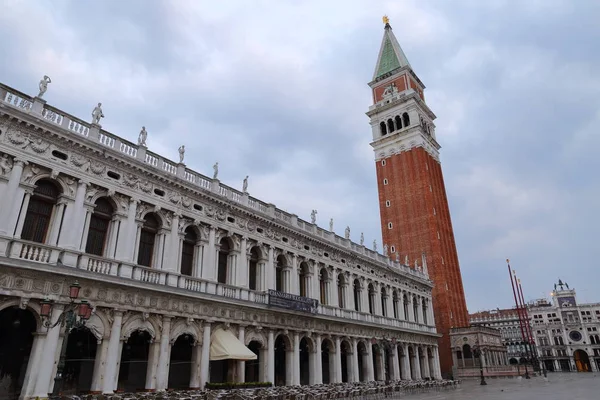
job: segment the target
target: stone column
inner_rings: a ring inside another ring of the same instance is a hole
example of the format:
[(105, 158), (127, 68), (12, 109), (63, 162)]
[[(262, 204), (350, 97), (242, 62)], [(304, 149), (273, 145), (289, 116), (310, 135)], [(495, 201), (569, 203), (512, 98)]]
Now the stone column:
[(157, 342), (155, 338), (151, 341), (149, 348), (146, 376), (145, 389), (150, 390), (155, 390), (157, 387), (157, 378), (159, 367), (160, 346), (160, 342)]
[(20, 209), (20, 214), (17, 219), (16, 227), (14, 231), (14, 237), (20, 239), (22, 233), (25, 220), (30, 199), (33, 194), (33, 189), (25, 189), (24, 192), (23, 202)]
[(411, 322), (415, 322), (415, 318), (413, 305), (413, 301), (412, 297), (409, 292), (407, 295), (408, 302), (407, 306), (408, 316), (407, 321)]
[[(47, 244), (53, 246), (57, 246), (58, 241), (61, 233), (61, 227), (65, 210), (66, 205), (68, 200), (64, 197), (60, 197), (54, 209), (49, 228), (48, 233), (48, 237), (45, 242)], [(67, 230), (66, 225), (62, 230)]]
[(292, 385), (300, 385), (300, 365), (299, 344), (300, 340), (298, 331), (293, 334), (293, 376)]
[(65, 211), (65, 221), (69, 221), (69, 228), (64, 231), (60, 236), (58, 246), (71, 250), (77, 250), (81, 241), (84, 225), (83, 217), (85, 214), (84, 202), (88, 184), (89, 183), (79, 179), (74, 202), (69, 202)]
[(337, 279), (335, 271), (331, 271), (328, 281), (328, 287), (329, 305), (333, 306), (334, 307), (339, 307), (338, 295), (337, 290), (338, 290), (337, 285)]
[(419, 348), (418, 346), (414, 346), (414, 354), (415, 352), (414, 361), (414, 375), (416, 380), (418, 380), (422, 379), (421, 372), (421, 365), (419, 352)]
[(121, 332), (123, 312), (121, 311), (115, 310), (113, 316), (114, 318), (112, 323), (105, 366), (104, 367), (104, 375), (102, 393), (109, 394), (113, 393), (116, 388), (119, 370), (117, 365), (120, 363), (121, 351)]
[(104, 366), (106, 363), (108, 354), (109, 342), (108, 340), (102, 340), (98, 341), (96, 355), (94, 365), (91, 387), (90, 390), (93, 392), (101, 393), (103, 388), (104, 372)]
[(0, 236), (5, 235), (12, 236), (21, 205), (21, 199), (18, 195), (19, 189), (19, 185), (24, 167), (28, 164), (26, 161), (16, 158), (15, 158), (8, 182), (5, 188), (0, 205)]
[(424, 355), (422, 365), (422, 369), (423, 371), (422, 376), (425, 378), (429, 378), (431, 377), (430, 373), (429, 364), (428, 350), (426, 346), (423, 349)]
[(268, 257), (267, 262), (265, 266), (263, 277), (264, 279), (264, 283), (263, 290), (276, 289), (275, 274), (274, 248), (272, 247), (274, 246), (266, 245), (268, 253)]
[(240, 253), (237, 262), (237, 267), (236, 280), (235, 285), (239, 287), (248, 288), (249, 286), (249, 264), (248, 260), (246, 247), (247, 247), (247, 236), (242, 236), (241, 240), (241, 244)]
[[(52, 389), (54, 376), (52, 375), (56, 362), (59, 339), (61, 328), (61, 324), (58, 325), (48, 330), (42, 351), (35, 388), (34, 397), (47, 398)], [(57, 321), (64, 309), (63, 304), (56, 304), (53, 308), (50, 321), (53, 325)]]
[(340, 337), (335, 337), (334, 342), (335, 340), (335, 377), (333, 381), (337, 383), (342, 382), (342, 374), (341, 351), (341, 341)]
[(201, 365), (200, 369), (201, 373), (200, 382), (200, 388), (204, 388), (206, 383), (209, 382), (210, 351), (211, 337), (211, 324), (209, 321), (205, 321), (203, 329), (203, 339), (201, 359)]
[(398, 349), (396, 344), (393, 344), (392, 359), (392, 363), (390, 363), (394, 366), (392, 368), (392, 372), (391, 376), (392, 380), (400, 380), (399, 361)]
[[(271, 330), (268, 331), (267, 354), (267, 381), (272, 383), (274, 386), (275, 382), (275, 345), (274, 332)], [(270, 248), (270, 255), (272, 255), (272, 248)]]
[(168, 383), (170, 364), (171, 342), (170, 344), (171, 321), (171, 317), (167, 316), (163, 316), (163, 322), (162, 331), (160, 339), (160, 344), (158, 362), (158, 366), (156, 382), (156, 389), (159, 391), (163, 391), (168, 387)]
[(116, 258), (125, 262), (134, 262), (134, 254), (136, 251), (137, 232), (136, 215), (138, 201), (132, 198), (129, 201), (129, 206), (126, 218), (121, 225), (121, 230), (119, 240), (117, 241)]
[(193, 345), (192, 352), (191, 365), (190, 382), (189, 387), (192, 389), (200, 389), (201, 370), (202, 350), (203, 346), (202, 346), (197, 342)]
[(286, 280), (289, 286), (287, 292), (294, 294), (299, 295), (299, 286), (298, 281), (299, 277), (298, 261), (296, 254), (292, 254), (292, 262), (291, 269), (288, 273), (288, 277)]
[(212, 225), (209, 230), (209, 237), (208, 244), (205, 248), (204, 253), (204, 258), (202, 268), (202, 278), (214, 282), (217, 280), (217, 275), (216, 258), (215, 260), (216, 253), (215, 248), (216, 232), (216, 228)]
[(404, 354), (402, 358), (403, 367), (401, 372), (401, 376), (403, 380), (410, 380), (412, 379), (409, 353), (408, 344), (404, 343), (403, 345), (402, 343), (403, 349), (403, 354)]
[(374, 381), (375, 379), (374, 367), (373, 360), (373, 353), (372, 344), (370, 340), (368, 340), (366, 348), (367, 352), (367, 356), (362, 359), (366, 358), (366, 365), (365, 372), (366, 380), (369, 381)]
[(322, 359), (322, 338), (320, 335), (316, 335), (315, 344), (316, 349), (316, 353), (315, 360), (312, 370), (314, 371), (315, 378), (313, 384), (323, 384)]
[(32, 398), (34, 393), (37, 380), (37, 376), (39, 372), (39, 367), (43, 352), (46, 336), (46, 329), (43, 327), (38, 327), (38, 331), (33, 334), (34, 338), (28, 363), (19, 398), (24, 399)]
[(181, 255), (179, 249), (179, 245), (180, 239), (178, 230), (179, 228), (179, 222), (180, 218), (178, 214), (174, 214), (172, 219), (170, 231), (165, 232), (164, 253), (162, 259), (162, 269), (167, 271), (178, 272), (180, 268), (180, 259)]
[(353, 374), (352, 377), (352, 382), (359, 382), (360, 380), (359, 370), (358, 357), (358, 351), (357, 344), (358, 342), (356, 338), (352, 338), (352, 365)]
[(393, 296), (393, 295), (390, 287), (386, 291), (386, 296), (387, 316), (390, 318), (394, 318)]
[[(237, 364), (237, 378), (238, 378), (237, 382), (245, 382), (245, 361), (238, 361)], [(243, 326), (239, 326), (238, 337), (239, 341), (244, 344), (245, 344), (245, 327)], [(241, 252), (245, 254), (245, 251)]]

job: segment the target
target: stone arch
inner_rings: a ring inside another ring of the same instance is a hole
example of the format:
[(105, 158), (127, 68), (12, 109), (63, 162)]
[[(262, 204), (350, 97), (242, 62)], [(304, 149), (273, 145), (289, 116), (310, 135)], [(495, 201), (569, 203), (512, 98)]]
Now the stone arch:
[(30, 302), (32, 301), (27, 302), (25, 307), (19, 298), (14, 298), (1, 303), (0, 304), (0, 312), (7, 308), (15, 306), (25, 310), (29, 310), (32, 314), (35, 320), (36, 324), (36, 331), (40, 333), (43, 326), (42, 319), (40, 315), (40, 307), (39, 303), (35, 302)]
[(316, 345), (315, 341), (310, 335), (306, 334), (304, 335), (299, 336), (299, 342), (303, 340), (301, 339), (306, 339), (306, 340), (308, 347), (309, 352), (317, 352)]
[(170, 342), (172, 346), (178, 338), (182, 335), (186, 334), (192, 336), (195, 344), (200, 344), (202, 340), (202, 335), (199, 327), (197, 323), (193, 321), (190, 322), (186, 319), (179, 319), (171, 326), (170, 337)]
[(41, 180), (47, 180), (53, 182), (60, 190), (62, 195), (68, 195), (72, 190), (65, 181), (64, 179), (59, 176), (54, 176), (49, 172), (43, 172), (31, 178), (31, 184), (36, 185)]
[(159, 225), (158, 229), (160, 230), (162, 228), (168, 226), (168, 224), (166, 220), (165, 221), (165, 216), (163, 215), (154, 208), (148, 208), (150, 209), (145, 209), (136, 219), (141, 221), (145, 221), (146, 216), (151, 215), (156, 219)]
[(285, 346), (286, 351), (289, 351), (293, 349), (292, 339), (290, 338), (289, 333), (287, 333), (283, 331), (278, 331), (274, 336), (274, 341), (278, 341), (276, 340), (281, 336)]
[(157, 322), (153, 316), (144, 319), (141, 314), (135, 314), (128, 318), (123, 324), (121, 332), (121, 339), (126, 341), (132, 333), (138, 330), (148, 332), (154, 342), (158, 337), (157, 332), (160, 332)]
[(266, 251), (262, 245), (256, 243), (252, 243), (249, 248), (249, 252), (254, 251), (252, 250), (256, 249), (259, 260), (267, 260), (268, 258), (268, 251)]
[(186, 230), (191, 227), (199, 240), (202, 236), (202, 234), (200, 228), (196, 222), (191, 220), (185, 219), (180, 219), (180, 221), (184, 220), (185, 222), (179, 227), (179, 231), (178, 232), (185, 235)]
[(110, 335), (110, 330), (111, 324), (107, 315), (105, 311), (96, 309), (89, 319), (85, 325), (99, 342), (105, 339), (108, 339)]
[(267, 340), (263, 332), (258, 330), (253, 329), (245, 332), (244, 343), (247, 347), (252, 341), (259, 342), (262, 348), (267, 348)]

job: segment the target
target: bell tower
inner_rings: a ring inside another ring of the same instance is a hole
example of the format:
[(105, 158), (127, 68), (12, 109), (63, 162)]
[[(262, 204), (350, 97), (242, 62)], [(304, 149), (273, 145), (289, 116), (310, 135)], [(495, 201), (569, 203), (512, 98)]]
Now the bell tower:
[(425, 87), (412, 68), (393, 32), (388, 19), (383, 17), (385, 28), (373, 78), (369, 85), (372, 89), (373, 103), (366, 115), (370, 118), (373, 140), (371, 144), (374, 150), (379, 198), (383, 244), (388, 246), (390, 255), (404, 260), (407, 255), (411, 263), (426, 254), (429, 274), (434, 283), (433, 294), (433, 305), (437, 331), (443, 335), (439, 344), (441, 370), (447, 376), (452, 370), (452, 356), (449, 333), (451, 327), (467, 327), (469, 322), (460, 269), (439, 155), (440, 146), (437, 142), (434, 121), (436, 117), (425, 101), (424, 91)]

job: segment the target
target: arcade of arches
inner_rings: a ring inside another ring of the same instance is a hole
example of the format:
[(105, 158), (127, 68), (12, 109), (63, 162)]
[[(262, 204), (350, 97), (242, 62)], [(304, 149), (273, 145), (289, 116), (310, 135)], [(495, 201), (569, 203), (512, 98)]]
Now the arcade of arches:
[[(391, 379), (441, 379), (437, 345), (429, 344), (405, 343), (355, 337), (344, 337), (313, 333), (241, 326), (227, 326), (219, 322), (201, 322), (179, 317), (152, 315), (97, 308), (85, 327), (72, 330), (68, 335), (63, 390), (64, 395), (86, 392), (111, 393), (117, 390), (127, 391), (202, 388), (206, 382), (245, 382), (268, 381), (278, 385), (301, 385), (338, 382), (350, 382)], [(0, 311), (0, 375), (10, 377), (10, 391), (13, 398), (25, 398), (46, 397), (52, 390), (57, 354), (65, 334), (64, 329), (59, 326), (47, 329), (40, 321), (38, 304), (33, 300), (20, 309), (18, 301), (6, 303)], [(210, 361), (210, 343), (216, 328), (228, 329), (258, 357), (253, 361), (230, 360)], [(55, 303), (50, 322), (55, 322), (63, 307)]]

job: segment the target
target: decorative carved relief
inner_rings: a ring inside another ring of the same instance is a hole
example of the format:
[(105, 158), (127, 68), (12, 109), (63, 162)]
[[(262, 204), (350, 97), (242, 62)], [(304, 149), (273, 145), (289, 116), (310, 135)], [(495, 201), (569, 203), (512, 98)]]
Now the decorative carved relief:
[(29, 149), (38, 154), (42, 154), (46, 152), (50, 147), (50, 143), (28, 132), (24, 132), (17, 128), (13, 127), (8, 130), (7, 134), (7, 138), (10, 143), (24, 150), (28, 150)]
[(11, 157), (7, 154), (3, 154), (0, 158), (0, 176), (4, 176), (8, 177), (8, 176), (12, 170), (14, 164), (13, 161), (12, 157)]

